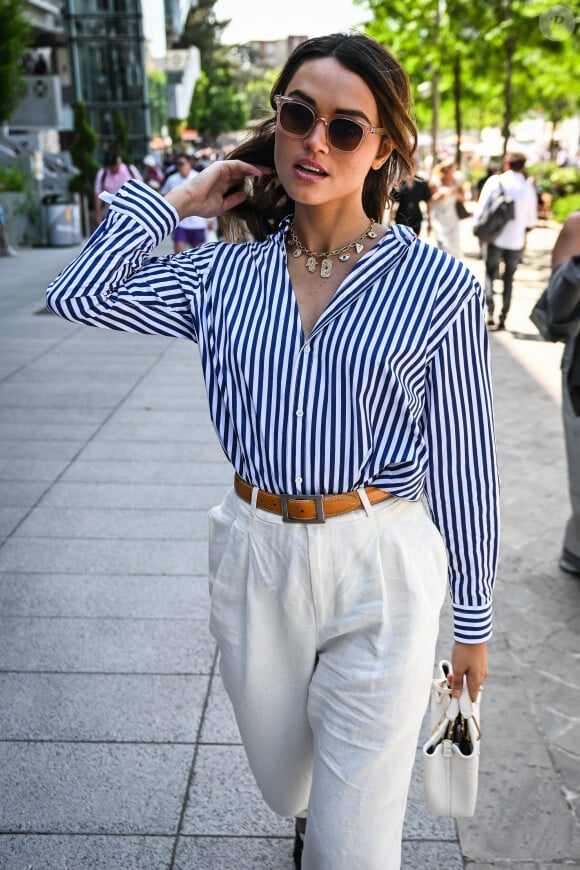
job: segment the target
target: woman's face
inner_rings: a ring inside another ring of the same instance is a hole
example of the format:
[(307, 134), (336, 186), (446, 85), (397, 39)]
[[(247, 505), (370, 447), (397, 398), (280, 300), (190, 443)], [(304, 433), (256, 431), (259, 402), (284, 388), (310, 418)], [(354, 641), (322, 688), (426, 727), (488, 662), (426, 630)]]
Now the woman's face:
[[(353, 196), (360, 202), (365, 179), (370, 169), (379, 169), (388, 158), (393, 147), (380, 133), (369, 134), (355, 152), (340, 151), (328, 143), (326, 123), (318, 120), (304, 138), (291, 137), (277, 124), (275, 138), (275, 166), (280, 181), (288, 194), (297, 204), (318, 205)], [(346, 116), (377, 127), (381, 126), (377, 108), (372, 92), (363, 79), (343, 66), (334, 57), (305, 61), (290, 80), (284, 96), (295, 98), (312, 108), (317, 117), (323, 117), (328, 123), (336, 116)]]

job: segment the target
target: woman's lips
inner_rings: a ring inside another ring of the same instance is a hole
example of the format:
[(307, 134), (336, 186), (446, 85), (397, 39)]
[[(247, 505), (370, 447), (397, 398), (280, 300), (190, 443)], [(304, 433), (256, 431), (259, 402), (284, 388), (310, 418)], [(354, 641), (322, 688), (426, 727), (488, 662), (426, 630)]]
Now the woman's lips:
[(321, 166), (314, 162), (308, 159), (297, 162), (294, 166), (294, 170), (295, 176), (301, 180), (315, 183), (323, 180), (328, 177), (328, 174)]

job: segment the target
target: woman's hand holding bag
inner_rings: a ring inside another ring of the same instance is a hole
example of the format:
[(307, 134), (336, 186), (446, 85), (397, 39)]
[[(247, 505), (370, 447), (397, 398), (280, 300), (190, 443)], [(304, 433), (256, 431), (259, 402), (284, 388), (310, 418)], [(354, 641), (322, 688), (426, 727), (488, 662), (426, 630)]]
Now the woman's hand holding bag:
[(480, 704), (480, 694), (475, 702), (471, 701), (465, 677), (461, 698), (452, 698), (447, 678), (451, 672), (451, 663), (444, 660), (439, 663), (440, 675), (433, 681), (430, 712), (431, 720), (431, 735), (423, 747), (423, 774), (425, 799), (428, 811), (433, 815), (457, 818), (473, 816), (477, 798), (480, 743), (479, 708)]

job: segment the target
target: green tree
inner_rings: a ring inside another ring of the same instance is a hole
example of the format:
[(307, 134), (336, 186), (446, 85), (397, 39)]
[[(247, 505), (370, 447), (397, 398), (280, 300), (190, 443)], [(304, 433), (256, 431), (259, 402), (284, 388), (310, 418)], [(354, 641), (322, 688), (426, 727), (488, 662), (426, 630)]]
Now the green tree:
[(558, 106), (558, 121), (564, 105), (571, 111), (577, 103), (577, 84), (579, 72), (578, 27), (571, 35), (564, 31), (557, 40), (547, 39), (540, 17), (547, 11), (544, 0), (417, 0), (410, 6), (385, 0), (363, 0), (374, 16), (366, 31), (389, 47), (408, 70), (416, 99), (417, 121), (421, 127), (453, 127), (459, 141), (464, 125), (480, 128), (490, 124), (500, 124), (504, 137), (504, 151), (513, 122), (542, 106)]
[(94, 156), (98, 145), (98, 137), (96, 132), (90, 125), (86, 106), (83, 102), (79, 102), (74, 107), (73, 137), (70, 147), (70, 151), (73, 164), (79, 171), (77, 175), (72, 178), (69, 184), (70, 191), (79, 193), (82, 201), (83, 231), (87, 234), (90, 230), (89, 222), (86, 216), (90, 205), (93, 200), (95, 177), (100, 168), (100, 164)]
[(153, 136), (159, 136), (163, 126), (168, 124), (167, 81), (167, 75), (165, 71), (153, 69), (148, 72), (148, 90), (150, 102), (150, 125)]
[(31, 40), (31, 30), (22, 10), (22, 4), (17, 0), (0, 0), (0, 124), (8, 120), (19, 101), (23, 92), (23, 84), (24, 68), (19, 62), (30, 44)]
[(188, 126), (195, 129), (206, 139), (213, 140), (222, 133), (242, 129), (247, 124), (248, 112), (245, 95), (238, 85), (238, 75), (242, 66), (234, 52), (221, 44), (221, 36), (229, 21), (216, 19), (214, 9), (216, 0), (199, 0), (196, 6), (191, 8), (178, 47), (184, 48), (193, 45), (199, 49), (202, 72), (195, 88), (188, 118)]
[(132, 163), (132, 158), (128, 150), (129, 137), (127, 124), (123, 113), (119, 108), (114, 112), (113, 124), (115, 137), (112, 143), (111, 147), (122, 159), (126, 163)]
[(246, 103), (233, 87), (225, 83), (220, 83), (219, 75), (215, 74), (213, 83), (206, 74), (202, 72), (195, 88), (188, 120), (188, 126), (197, 130), (203, 138), (215, 140), (220, 134), (242, 129), (246, 126), (248, 118)]

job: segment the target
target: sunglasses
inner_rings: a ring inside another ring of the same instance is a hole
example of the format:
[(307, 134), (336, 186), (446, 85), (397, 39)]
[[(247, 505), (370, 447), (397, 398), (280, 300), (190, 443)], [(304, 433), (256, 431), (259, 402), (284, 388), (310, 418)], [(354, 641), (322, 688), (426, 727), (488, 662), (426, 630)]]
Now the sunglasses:
[(383, 128), (375, 127), (365, 121), (341, 116), (334, 118), (328, 122), (324, 117), (316, 115), (315, 111), (308, 105), (295, 99), (275, 94), (274, 99), (276, 108), (278, 124), (283, 132), (290, 136), (297, 138), (304, 138), (310, 134), (318, 121), (322, 121), (326, 127), (328, 143), (338, 151), (353, 152), (359, 148), (368, 135), (376, 133), (386, 135)]

